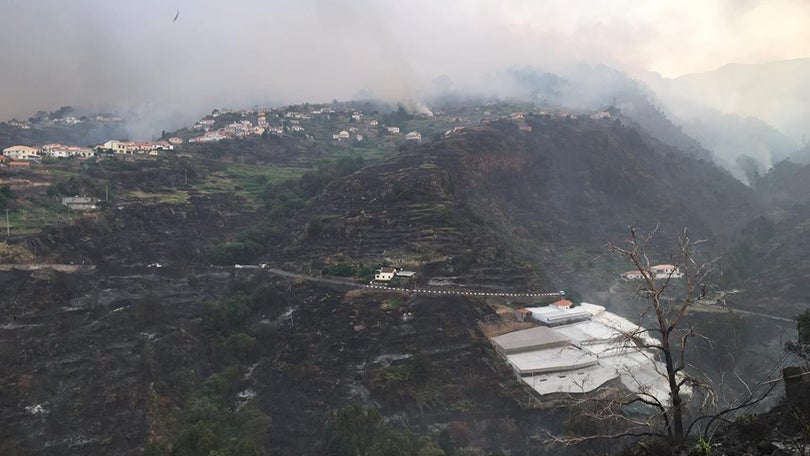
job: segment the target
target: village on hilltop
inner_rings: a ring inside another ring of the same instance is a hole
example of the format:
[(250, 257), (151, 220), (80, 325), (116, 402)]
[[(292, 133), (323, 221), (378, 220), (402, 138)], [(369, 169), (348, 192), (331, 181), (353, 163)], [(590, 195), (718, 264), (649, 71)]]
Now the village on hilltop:
[[(183, 146), (190, 147), (198, 143), (209, 143), (250, 137), (293, 136), (333, 142), (337, 145), (360, 144), (371, 141), (392, 141), (406, 143), (420, 143), (427, 132), (405, 127), (411, 119), (421, 126), (420, 120), (430, 118), (434, 128), (442, 128), (431, 133), (431, 138), (442, 137), (463, 133), (466, 128), (499, 120), (513, 121), (521, 131), (530, 132), (532, 127), (526, 123), (526, 116), (531, 115), (545, 117), (611, 119), (611, 114), (606, 111), (575, 114), (565, 110), (535, 109), (528, 112), (503, 110), (509, 105), (484, 104), (461, 114), (457, 113), (432, 112), (426, 108), (416, 114), (410, 114), (402, 108), (393, 114), (384, 114), (363, 104), (347, 103), (335, 103), (235, 110), (217, 108), (188, 128), (183, 128), (171, 134), (164, 133), (161, 141), (137, 142), (111, 139), (95, 146), (83, 146), (52, 143), (39, 145), (19, 144), (4, 148), (0, 160), (0, 167), (19, 169), (42, 163), (43, 158), (69, 158), (86, 159), (101, 155), (129, 156), (147, 158)], [(122, 118), (108, 114), (77, 117), (70, 115), (53, 118), (33, 118), (28, 121), (13, 120), (5, 123), (9, 127), (22, 130), (58, 125), (64, 128), (88, 122), (121, 122)], [(62, 108), (65, 112), (70, 113), (70, 109)]]

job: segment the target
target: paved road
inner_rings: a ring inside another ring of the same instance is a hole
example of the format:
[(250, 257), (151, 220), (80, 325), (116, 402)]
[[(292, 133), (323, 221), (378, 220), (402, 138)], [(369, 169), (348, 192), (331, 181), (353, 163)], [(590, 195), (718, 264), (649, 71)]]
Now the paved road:
[[(718, 305), (711, 305), (699, 303), (696, 303), (690, 307), (690, 311), (695, 312), (724, 313), (731, 315), (737, 315), (755, 317), (773, 320), (794, 323), (795, 319), (765, 313), (743, 310), (735, 308), (729, 308)], [(609, 289), (609, 294), (622, 294), (617, 289), (621, 282), (616, 281)]]
[(502, 292), (486, 292), (470, 290), (445, 289), (433, 288), (400, 288), (369, 284), (368, 285), (346, 280), (334, 279), (310, 276), (274, 268), (261, 268), (260, 266), (246, 265), (240, 265), (242, 266), (234, 269), (260, 269), (279, 276), (328, 284), (346, 286), (392, 292), (431, 295), (449, 295), (495, 297), (559, 297), (564, 296), (564, 293), (559, 291), (555, 292), (536, 293), (532, 292), (510, 293)]
[[(212, 269), (231, 270), (239, 270), (244, 269), (265, 271), (275, 275), (294, 279), (303, 280), (326, 284), (357, 288), (371, 289), (396, 293), (405, 293), (431, 295), (447, 295), (493, 297), (535, 298), (540, 297), (561, 297), (565, 295), (562, 291), (537, 293), (533, 292), (518, 292), (514, 293), (451, 289), (435, 287), (431, 288), (401, 288), (370, 284), (363, 284), (348, 280), (311, 276), (262, 265), (235, 265), (233, 266), (211, 266)], [(21, 269), (31, 270), (49, 268), (65, 272), (74, 272), (95, 269), (93, 265), (17, 264), (13, 265), (0, 265), (0, 270)], [(125, 267), (124, 270), (153, 271), (176, 271), (176, 267), (154, 263), (148, 266)]]

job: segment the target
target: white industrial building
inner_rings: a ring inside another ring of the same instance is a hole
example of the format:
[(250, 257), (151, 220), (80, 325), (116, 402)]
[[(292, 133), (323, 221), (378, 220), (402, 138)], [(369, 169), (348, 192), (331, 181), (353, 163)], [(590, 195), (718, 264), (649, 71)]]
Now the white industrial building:
[(631, 391), (651, 394), (664, 403), (668, 401), (668, 385), (663, 364), (655, 360), (655, 353), (639, 346), (656, 340), (643, 329), (624, 318), (606, 311), (604, 307), (592, 304), (584, 303), (566, 310), (553, 306), (528, 308), (533, 318), (546, 326), (542, 326), (514, 332), (493, 338), (496, 349), (506, 360), (521, 380), (542, 395), (560, 393), (568, 394), (585, 393), (592, 391), (612, 380), (619, 382)]

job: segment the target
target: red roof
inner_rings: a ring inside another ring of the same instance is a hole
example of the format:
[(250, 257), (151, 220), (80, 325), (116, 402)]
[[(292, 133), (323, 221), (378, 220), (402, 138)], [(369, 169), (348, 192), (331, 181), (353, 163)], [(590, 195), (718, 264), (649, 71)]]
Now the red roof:
[(567, 308), (572, 306), (573, 302), (572, 301), (563, 299), (564, 300), (559, 300), (551, 304), (553, 306), (563, 308)]

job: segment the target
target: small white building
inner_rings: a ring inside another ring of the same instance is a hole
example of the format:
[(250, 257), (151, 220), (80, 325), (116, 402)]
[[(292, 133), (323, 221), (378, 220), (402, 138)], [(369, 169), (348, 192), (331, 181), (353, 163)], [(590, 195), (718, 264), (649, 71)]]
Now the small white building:
[[(638, 270), (634, 270), (630, 271), (624, 272), (620, 274), (621, 279), (629, 281), (632, 280), (641, 280), (645, 278), (645, 274)], [(651, 274), (648, 271), (647, 274)]]
[(684, 274), (677, 266), (668, 264), (662, 264), (660, 265), (655, 265), (650, 268), (656, 279), (678, 278), (682, 278)]
[(386, 127), (387, 132), (391, 134), (399, 134), (400, 132), (400, 128), (398, 127)]
[(387, 282), (391, 280), (395, 277), (397, 273), (397, 269), (389, 267), (377, 269), (374, 276), (374, 281)]
[(62, 204), (68, 206), (71, 210), (86, 211), (93, 210), (97, 209), (96, 203), (100, 202), (100, 199), (92, 197), (80, 197), (63, 197), (61, 200)]
[(422, 139), (422, 137), (421, 133), (415, 131), (411, 131), (405, 135), (405, 139), (408, 140), (413, 140), (417, 141)]
[(531, 307), (526, 309), (532, 312), (532, 318), (547, 326), (557, 326), (582, 321), (589, 320), (592, 315), (589, 311), (581, 306), (574, 308), (561, 308), (550, 305), (542, 307)]

